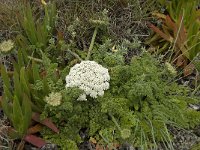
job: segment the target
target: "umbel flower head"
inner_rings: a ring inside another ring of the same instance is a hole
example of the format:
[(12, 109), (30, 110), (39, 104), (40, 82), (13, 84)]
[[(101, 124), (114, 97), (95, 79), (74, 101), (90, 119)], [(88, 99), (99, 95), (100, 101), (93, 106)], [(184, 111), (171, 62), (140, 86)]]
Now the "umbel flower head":
[(165, 62), (165, 65), (167, 69), (171, 75), (176, 76), (177, 75), (177, 71), (176, 70), (169, 62)]
[(46, 100), (44, 101), (50, 105), (55, 106), (56, 106), (60, 105), (62, 97), (61, 93), (57, 92), (53, 92), (51, 93), (47, 96), (46, 96), (44, 100)]
[(10, 49), (11, 51), (14, 46), (14, 42), (11, 40), (6, 40), (8, 41), (4, 41), (0, 43), (0, 50), (1, 52), (5, 52), (5, 53), (10, 51)]
[(93, 98), (97, 98), (97, 96), (103, 96), (104, 94), (104, 90), (110, 89), (109, 88), (109, 84), (110, 76), (107, 69), (102, 66), (94, 61), (83, 61), (79, 64), (77, 64), (71, 68), (69, 73), (66, 77), (66, 88), (73, 87), (77, 87), (85, 92), (83, 94), (79, 96), (78, 100), (83, 101), (87, 100), (86, 97), (87, 94)]
[(122, 129), (121, 132), (121, 137), (124, 139), (126, 139), (130, 137), (131, 133), (132, 132), (128, 129)]

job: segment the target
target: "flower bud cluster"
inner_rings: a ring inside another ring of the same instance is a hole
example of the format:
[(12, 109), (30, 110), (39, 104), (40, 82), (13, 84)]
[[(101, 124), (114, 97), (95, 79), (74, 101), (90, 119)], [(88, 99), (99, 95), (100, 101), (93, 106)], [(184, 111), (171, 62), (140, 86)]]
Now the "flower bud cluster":
[(62, 97), (61, 93), (57, 92), (53, 92), (51, 93), (47, 96), (46, 96), (44, 100), (46, 100), (44, 101), (50, 105), (55, 106), (57, 106), (61, 104), (61, 102)]
[(7, 53), (8, 52), (12, 50), (14, 46), (14, 42), (11, 40), (6, 40), (8, 41), (4, 41), (0, 43), (0, 51), (3, 52)]

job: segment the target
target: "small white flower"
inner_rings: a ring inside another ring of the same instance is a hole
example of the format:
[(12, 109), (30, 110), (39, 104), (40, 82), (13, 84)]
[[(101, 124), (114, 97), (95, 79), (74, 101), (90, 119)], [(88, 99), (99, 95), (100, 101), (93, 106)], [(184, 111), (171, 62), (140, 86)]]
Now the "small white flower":
[(86, 100), (86, 95), (88, 95), (93, 98), (97, 98), (99, 96), (103, 96), (104, 94), (104, 90), (107, 90), (109, 87), (110, 76), (107, 68), (105, 68), (94, 61), (83, 61), (79, 64), (77, 64), (71, 68), (69, 73), (66, 77), (66, 88), (73, 87), (77, 87), (84, 91), (84, 94), (79, 96), (78, 100)]
[(109, 84), (107, 83), (103, 84), (102, 85), (103, 90), (108, 89), (109, 89)]
[(82, 94), (82, 96), (81, 94), (77, 100), (80, 101), (87, 101), (86, 96), (86, 94)]
[(95, 91), (93, 89), (90, 93), (90, 96), (93, 98), (97, 98), (97, 94), (99, 94)]
[(100, 91), (98, 95), (101, 96), (105, 95), (104, 94), (104, 91), (102, 91), (104, 90)]
[(0, 43), (0, 51), (2, 52), (6, 52), (4, 53), (8, 52), (13, 49), (14, 45), (14, 42), (12, 40), (8, 40), (6, 41), (2, 41), (4, 42)]
[(50, 105), (55, 106), (57, 106), (61, 104), (61, 102), (62, 97), (61, 93), (57, 92), (53, 92), (51, 93), (47, 96), (46, 96), (44, 100), (46, 100), (44, 101)]
[(49, 40), (49, 44), (55, 45), (55, 39), (54, 38), (50, 38)]

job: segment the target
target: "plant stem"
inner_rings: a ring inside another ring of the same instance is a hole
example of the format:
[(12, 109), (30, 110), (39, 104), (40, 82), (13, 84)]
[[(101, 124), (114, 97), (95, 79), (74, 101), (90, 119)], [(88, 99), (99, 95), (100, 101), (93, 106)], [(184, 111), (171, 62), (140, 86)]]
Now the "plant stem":
[(40, 59), (32, 57), (33, 56), (29, 56), (27, 57), (31, 60), (35, 60), (34, 61), (42, 63), (43, 61)]
[(67, 49), (67, 52), (74, 56), (75, 57), (80, 61), (82, 61), (82, 60), (76, 53), (71, 51), (72, 50)]
[(96, 26), (94, 31), (92, 39), (90, 45), (86, 59), (87, 60), (89, 60), (91, 55), (91, 52), (93, 48), (95, 39), (97, 34), (98, 28), (97, 26)]
[(199, 84), (191, 94), (191, 96), (194, 96), (196, 92), (200, 89), (200, 85)]
[(113, 148), (111, 149), (117, 150), (105, 137), (101, 134), (99, 134), (106, 143), (111, 147)]
[(66, 51), (72, 55), (80, 61), (82, 61), (81, 57), (79, 57), (79, 55), (74, 52), (73, 52), (70, 50), (69, 50), (67, 45), (65, 44), (63, 44), (61, 48), (61, 50), (68, 49)]
[(108, 113), (109, 115), (112, 119), (112, 120), (116, 126), (119, 131), (121, 131), (121, 128), (114, 117), (111, 113)]
[[(182, 27), (184, 26), (183, 22), (184, 16), (184, 12), (183, 10), (183, 14), (181, 18), (179, 27), (174, 41), (173, 46), (171, 52), (172, 50), (172, 52), (169, 58), (169, 62), (171, 62), (172, 57), (174, 49), (175, 49), (177, 40), (179, 39), (177, 38), (181, 35), (179, 35)], [(186, 43), (181, 43), (184, 44)]]

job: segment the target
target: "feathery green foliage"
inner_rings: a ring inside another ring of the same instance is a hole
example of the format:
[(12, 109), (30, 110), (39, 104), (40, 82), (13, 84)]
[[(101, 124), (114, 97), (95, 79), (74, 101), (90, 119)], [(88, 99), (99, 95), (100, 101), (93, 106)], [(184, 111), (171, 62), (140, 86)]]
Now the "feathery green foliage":
[[(65, 141), (68, 140), (73, 141), (78, 144), (85, 139), (80, 137), (79, 131), (84, 128), (88, 128), (88, 133), (86, 138), (93, 137), (101, 143), (105, 144), (112, 143), (116, 141), (122, 143), (127, 141), (137, 147), (144, 149), (156, 148), (159, 141), (167, 143), (167, 147), (170, 148), (172, 139), (167, 129), (168, 125), (184, 128), (194, 127), (200, 123), (199, 117), (200, 113), (186, 107), (188, 103), (195, 103), (199, 100), (189, 97), (190, 89), (172, 82), (170, 82), (173, 78), (168, 72), (164, 65), (160, 65), (158, 61), (147, 53), (133, 58), (129, 65), (125, 65), (122, 61), (116, 61), (110, 64), (109, 60), (103, 61), (107, 56), (112, 54), (109, 50), (109, 40), (107, 44), (100, 46), (99, 50), (104, 47), (103, 51), (99, 51), (105, 54), (103, 55), (98, 55), (98, 50), (96, 56), (94, 53), (92, 57), (100, 61), (103, 65), (108, 66), (111, 78), (110, 85), (110, 89), (105, 92), (104, 96), (93, 99), (88, 97), (88, 101), (85, 102), (77, 101), (77, 99), (82, 92), (75, 88), (65, 90), (65, 89), (62, 90), (63, 100), (62, 104), (57, 107), (46, 106), (43, 115), (51, 117), (61, 129), (60, 137), (55, 136), (46, 128), (42, 135), (47, 139), (63, 147), (65, 145), (61, 137), (65, 137)], [(122, 53), (116, 56), (123, 59), (123, 53)], [(121, 48), (119, 51), (125, 49)], [(191, 112), (194, 112), (192, 116)], [(69, 135), (67, 137), (63, 135)]]

